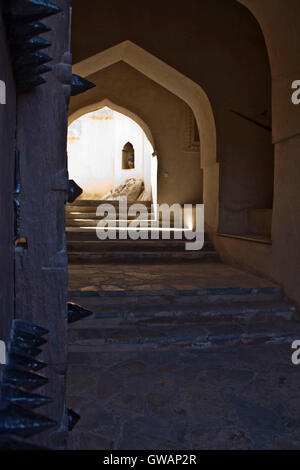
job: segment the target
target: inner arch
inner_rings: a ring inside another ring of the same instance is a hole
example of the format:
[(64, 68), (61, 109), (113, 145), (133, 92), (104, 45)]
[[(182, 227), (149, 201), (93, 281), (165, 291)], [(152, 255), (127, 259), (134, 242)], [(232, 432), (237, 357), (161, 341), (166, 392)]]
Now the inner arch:
[[(100, 108), (94, 105), (92, 111), (85, 112), (81, 109), (77, 117), (73, 115), (70, 121), (68, 136), (68, 150), (69, 172), (70, 178), (76, 181), (83, 189), (81, 199), (86, 200), (90, 199), (97, 200), (114, 200), (126, 195), (130, 199), (156, 202), (155, 198), (156, 190), (156, 180), (157, 176), (153, 171), (154, 148), (143, 129), (136, 121), (126, 115), (107, 106), (107, 100)], [(129, 143), (132, 150), (124, 165), (124, 148), (128, 147)]]
[(151, 144), (154, 150), (156, 148), (153, 136), (151, 131), (149, 127), (143, 119), (139, 116), (130, 110), (117, 104), (106, 98), (106, 99), (88, 105), (80, 108), (72, 113), (69, 117), (69, 125), (73, 124), (73, 121), (86, 114), (107, 107), (113, 110), (126, 116), (136, 122), (142, 129), (146, 135)]
[(126, 40), (117, 45), (90, 57), (78, 63), (73, 66), (74, 73), (78, 74), (84, 77), (89, 77), (97, 72), (121, 61), (126, 63), (137, 70), (181, 99), (190, 106), (196, 119), (199, 131), (200, 145), (200, 163), (203, 170), (203, 179), (204, 183), (203, 200), (206, 210), (206, 227), (208, 231), (216, 231), (218, 226), (219, 212), (219, 165), (217, 162), (217, 149), (215, 120), (209, 99), (202, 87), (178, 71), (139, 46), (128, 40)]

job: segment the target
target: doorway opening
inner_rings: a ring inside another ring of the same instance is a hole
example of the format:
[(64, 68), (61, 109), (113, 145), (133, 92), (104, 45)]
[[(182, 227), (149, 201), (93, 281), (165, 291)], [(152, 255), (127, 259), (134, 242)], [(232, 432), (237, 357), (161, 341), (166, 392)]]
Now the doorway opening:
[(153, 168), (158, 166), (153, 161), (154, 148), (141, 126), (131, 118), (107, 106), (84, 114), (72, 122), (69, 127), (68, 140), (69, 173), (71, 178), (83, 189), (83, 193), (78, 200), (117, 200), (125, 196), (132, 202), (141, 201), (156, 203), (156, 186), (157, 172), (153, 172)]

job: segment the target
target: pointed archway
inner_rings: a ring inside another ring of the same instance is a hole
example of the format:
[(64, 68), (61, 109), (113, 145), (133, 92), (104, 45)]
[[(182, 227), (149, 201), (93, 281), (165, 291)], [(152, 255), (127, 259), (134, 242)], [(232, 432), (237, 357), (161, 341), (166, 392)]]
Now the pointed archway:
[(90, 113), (103, 108), (107, 107), (124, 115), (128, 117), (137, 123), (143, 130), (151, 144), (154, 150), (156, 148), (155, 143), (152, 132), (149, 127), (143, 119), (139, 116), (127, 108), (124, 107), (112, 102), (110, 99), (104, 99), (104, 100), (82, 107), (70, 114), (68, 123), (69, 125), (77, 119), (85, 114)]
[(219, 167), (216, 156), (216, 129), (214, 117), (210, 101), (201, 86), (142, 48), (130, 41), (125, 41), (121, 43), (80, 62), (73, 66), (74, 72), (84, 77), (89, 76), (118, 62), (123, 61), (143, 74), (178, 97), (188, 104), (192, 110), (195, 116), (199, 130), (200, 144), (200, 156), (201, 168), (203, 169), (204, 189), (203, 198), (206, 210), (206, 225), (208, 230), (216, 231), (218, 226), (219, 206)]

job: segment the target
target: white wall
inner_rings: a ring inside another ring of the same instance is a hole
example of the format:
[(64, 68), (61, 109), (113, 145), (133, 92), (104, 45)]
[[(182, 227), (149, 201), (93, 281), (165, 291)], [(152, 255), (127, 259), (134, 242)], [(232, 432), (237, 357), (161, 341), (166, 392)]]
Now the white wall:
[[(83, 191), (82, 199), (100, 199), (110, 190), (124, 183), (130, 177), (143, 177), (146, 188), (151, 193), (151, 164), (153, 149), (151, 144), (141, 127), (133, 120), (122, 114), (106, 107), (100, 110), (86, 114), (76, 120), (69, 126), (68, 145), (69, 177), (82, 187)], [(135, 168), (131, 170), (122, 170), (122, 149), (127, 142), (131, 142), (135, 150)]]

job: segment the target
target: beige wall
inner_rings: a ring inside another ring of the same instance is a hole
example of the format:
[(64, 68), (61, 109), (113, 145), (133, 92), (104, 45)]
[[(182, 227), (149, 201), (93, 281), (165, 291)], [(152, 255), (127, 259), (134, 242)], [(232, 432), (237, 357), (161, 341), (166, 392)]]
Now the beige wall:
[[(219, 136), (218, 145), (222, 148), (228, 149), (228, 155), (225, 150), (220, 157), (221, 174), (220, 179), (220, 208), (219, 231), (223, 233), (239, 234), (248, 232), (248, 209), (271, 209), (273, 205), (274, 167), (274, 151), (271, 138), (271, 132), (259, 127), (248, 121), (231, 113), (224, 112), (224, 122), (223, 127), (225, 134)], [(250, 111), (245, 108), (244, 114), (253, 116), (262, 111)]]
[[(217, 127), (217, 137), (218, 159), (220, 163), (220, 230), (238, 234), (245, 230), (244, 215), (248, 208), (272, 208), (273, 184), (273, 151), (270, 133), (232, 114), (231, 109), (254, 118), (265, 111), (271, 114), (270, 69), (264, 39), (258, 23), (248, 9), (239, 4), (234, 0), (190, 0), (186, 3), (179, 0), (166, 0), (158, 6), (152, 2), (143, 6), (143, 16), (139, 1), (133, 0), (128, 8), (119, 0), (113, 0), (113, 5), (99, 5), (99, 16), (93, 2), (86, 1), (84, 5), (78, 0), (73, 1), (73, 59), (75, 63), (126, 40), (130, 40), (188, 77), (201, 86), (207, 94), (212, 105)], [(208, 175), (217, 175), (217, 167), (205, 170)], [(216, 189), (216, 181), (209, 180), (205, 183)], [(101, 17), (101, 35), (99, 31), (99, 17)]]
[(139, 116), (150, 127), (158, 157), (158, 202), (177, 203), (193, 203), (202, 202), (202, 173), (200, 165), (200, 155), (199, 151), (190, 152), (186, 150), (187, 114), (192, 113), (190, 109), (183, 101), (136, 70), (123, 62), (119, 62), (90, 76), (89, 79), (96, 84), (95, 88), (88, 93), (72, 98), (70, 106), (70, 115), (82, 107), (101, 101), (107, 98), (116, 104), (125, 108)]
[[(299, 165), (300, 107), (291, 104), (291, 82), (300, 78), (300, 25), (300, 4), (298, 0), (202, 0), (165, 0), (159, 4), (151, 2), (141, 10), (139, 0), (132, 0), (130, 7), (119, 0), (112, 0), (109, 5), (101, 4), (98, 15), (93, 1), (74, 0), (73, 54), (75, 63), (128, 39), (142, 47), (199, 84), (207, 94), (213, 107), (217, 130), (218, 160), (220, 164), (220, 179), (218, 184), (216, 166), (205, 168), (205, 192), (215, 193), (220, 185), (220, 210), (219, 217), (221, 230), (236, 233), (244, 229), (244, 214), (247, 207), (266, 208), (272, 205), (273, 156), (275, 155), (275, 177), (273, 211), (272, 247), (264, 247), (235, 240), (218, 242), (218, 249), (225, 260), (270, 277), (284, 286), (288, 295), (300, 305), (299, 271), (300, 261), (299, 245), (300, 231), (300, 187), (298, 183)], [(272, 117), (272, 134), (233, 115), (230, 109), (254, 117), (266, 110)], [(271, 135), (275, 148), (271, 144)]]
[(284, 286), (287, 294), (300, 306), (300, 250), (299, 246), (300, 232), (300, 186), (299, 182), (300, 170), (300, 106), (293, 105), (291, 99), (291, 85), (294, 80), (300, 79), (300, 21), (300, 4), (298, 0), (290, 0), (286, 1), (278, 0), (239, 0), (252, 11), (261, 26), (265, 38), (271, 64), (272, 78), (272, 112), (273, 128), (272, 132), (275, 149), (274, 211), (273, 216), (272, 238), (273, 242), (270, 261), (260, 273), (268, 275)]

